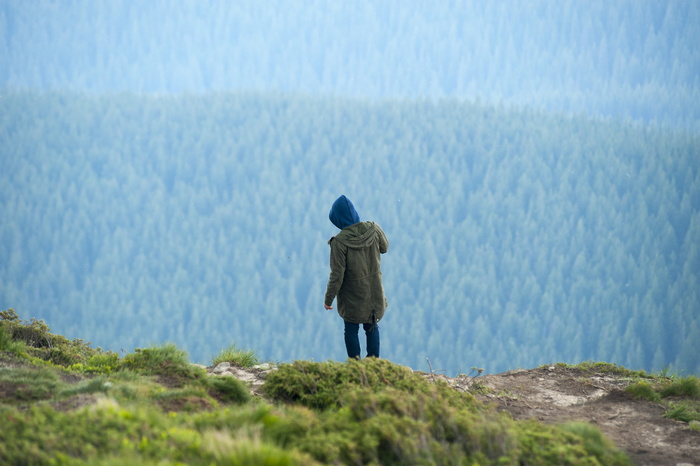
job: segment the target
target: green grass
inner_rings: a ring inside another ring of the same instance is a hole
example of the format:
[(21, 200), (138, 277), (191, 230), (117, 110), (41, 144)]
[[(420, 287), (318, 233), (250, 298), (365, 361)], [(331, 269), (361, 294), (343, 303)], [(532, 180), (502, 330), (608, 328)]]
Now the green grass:
[(688, 423), (695, 421), (700, 421), (700, 379), (694, 376), (665, 378), (657, 375), (651, 382), (641, 381), (631, 384), (626, 388), (626, 392), (636, 399), (640, 399), (662, 403), (666, 409), (665, 417)]
[(700, 406), (698, 403), (682, 402), (671, 402), (668, 410), (665, 414), (664, 417), (688, 423), (692, 421), (700, 421)]
[(635, 399), (643, 399), (656, 402), (661, 400), (661, 396), (654, 388), (649, 382), (644, 381), (640, 381), (632, 384), (626, 387), (625, 391), (629, 394)]
[(571, 365), (563, 363), (558, 363), (554, 366), (560, 367), (571, 368), (581, 370), (588, 373), (599, 373), (610, 374), (624, 377), (635, 380), (638, 379), (643, 379), (653, 377), (642, 370), (631, 370), (613, 363), (588, 361), (585, 361), (576, 365)]
[(234, 344), (220, 351), (212, 360), (212, 365), (217, 365), (223, 362), (228, 362), (235, 366), (246, 368), (259, 364), (259, 361), (254, 351), (241, 349)]
[(700, 379), (693, 376), (689, 376), (673, 379), (672, 379), (671, 383), (661, 389), (660, 393), (662, 397), (680, 396), (698, 399), (700, 398)]
[(57, 391), (63, 389), (64, 384), (56, 373), (49, 368), (39, 367), (26, 367), (12, 368), (0, 367), (0, 403), (14, 404), (18, 404), (40, 400), (44, 400), (52, 398)]
[[(586, 424), (552, 426), (533, 421), (519, 422), (476, 400), (471, 394), (458, 392), (442, 381), (432, 382), (409, 369), (381, 359), (351, 360), (345, 363), (296, 361), (269, 373), (263, 388), (265, 398), (253, 397), (245, 384), (232, 377), (208, 376), (205, 371), (189, 363), (187, 354), (171, 343), (137, 350), (123, 357), (51, 334), (45, 324), (35, 321), (23, 323), (6, 311), (0, 327), (5, 330), (4, 349), (24, 344), (28, 352), (6, 353), (10, 367), (0, 367), (0, 464), (194, 464), (278, 464), (596, 464), (627, 465), (630, 461), (593, 426)], [(246, 368), (258, 362), (254, 353), (230, 347), (215, 358)], [(62, 357), (50, 357), (50, 345), (60, 349)]]

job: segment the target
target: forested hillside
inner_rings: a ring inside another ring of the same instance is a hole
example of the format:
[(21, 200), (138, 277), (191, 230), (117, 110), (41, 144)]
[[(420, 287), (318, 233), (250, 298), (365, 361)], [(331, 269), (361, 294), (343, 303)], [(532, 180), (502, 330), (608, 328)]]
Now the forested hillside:
[(433, 2), (414, 0), (291, 0), (262, 2), (255, 0), (201, 0), (98, 1), (0, 0), (0, 87), (7, 89), (59, 89), (172, 93), (187, 91), (277, 91), (368, 98), (453, 98), (511, 103), (552, 110), (627, 118), (700, 131), (700, 2), (693, 0), (597, 0), (575, 1), (537, 0), (466, 0)]
[(70, 337), (91, 336), (95, 345), (119, 351), (171, 340), (201, 363), (232, 343), (255, 349), (263, 359), (345, 359), (341, 324), (335, 311), (323, 311), (323, 293), (328, 274), (328, 238), (337, 232), (326, 216), (332, 202), (340, 193), (352, 198), (362, 218), (379, 222), (392, 244), (382, 263), (389, 306), (382, 324), (384, 357), (425, 371), (428, 356), (434, 367), (452, 374), (477, 366), (492, 372), (556, 361), (601, 360), (654, 371), (667, 366), (700, 374), (700, 285), (700, 141), (697, 135), (620, 122), (516, 110), (458, 101), (376, 101), (248, 93), (208, 93), (203, 95), (151, 96), (130, 94), (8, 93), (0, 95), (0, 213), (0, 308), (13, 307), (22, 318), (43, 318), (58, 332)]

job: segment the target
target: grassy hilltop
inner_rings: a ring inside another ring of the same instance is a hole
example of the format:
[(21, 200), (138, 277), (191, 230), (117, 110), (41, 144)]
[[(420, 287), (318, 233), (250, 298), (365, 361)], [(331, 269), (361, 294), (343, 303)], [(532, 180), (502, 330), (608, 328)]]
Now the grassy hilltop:
[[(531, 420), (519, 421), (478, 400), (476, 394), (489, 390), (473, 378), (466, 392), (386, 360), (349, 361), (345, 363), (297, 361), (292, 364), (281, 364), (266, 377), (261, 396), (253, 394), (238, 378), (211, 375), (203, 368), (189, 363), (186, 353), (171, 344), (139, 350), (123, 356), (90, 347), (90, 343), (53, 334), (42, 320), (21, 321), (12, 309), (0, 313), (0, 464), (290, 464), (629, 464), (631, 460), (594, 426), (578, 422), (550, 425)], [(699, 391), (698, 378), (656, 377), (616, 368), (629, 378), (628, 394), (656, 399), (672, 396), (683, 401), (685, 421), (691, 429), (696, 426)], [(250, 352), (228, 350), (211, 360), (243, 366), (257, 362)]]

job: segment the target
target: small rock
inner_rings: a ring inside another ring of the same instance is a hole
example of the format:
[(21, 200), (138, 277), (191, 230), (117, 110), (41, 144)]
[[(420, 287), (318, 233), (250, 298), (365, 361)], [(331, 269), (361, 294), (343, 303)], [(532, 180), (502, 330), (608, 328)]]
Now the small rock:
[(219, 374), (228, 370), (231, 366), (230, 362), (225, 361), (223, 362), (218, 364), (212, 371), (213, 373), (218, 374)]
[(555, 366), (550, 366), (549, 365), (548, 370), (551, 372), (555, 371)]

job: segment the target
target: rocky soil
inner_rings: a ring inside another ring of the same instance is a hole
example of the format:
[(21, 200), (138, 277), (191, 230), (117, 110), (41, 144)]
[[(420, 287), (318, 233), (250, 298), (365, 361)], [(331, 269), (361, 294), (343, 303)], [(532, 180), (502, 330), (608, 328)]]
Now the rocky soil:
[(631, 381), (627, 377), (608, 373), (596, 373), (558, 365), (527, 370), (515, 370), (500, 374), (483, 376), (475, 378), (464, 376), (453, 378), (428, 375), (445, 379), (458, 390), (470, 390), (482, 401), (495, 404), (499, 410), (508, 411), (514, 419), (535, 419), (547, 423), (559, 423), (576, 420), (588, 422), (595, 425), (631, 457), (637, 465), (700, 465), (700, 432), (692, 429), (686, 423), (664, 418), (665, 409), (661, 404), (643, 400), (635, 400), (623, 391)]
[[(497, 409), (508, 412), (514, 419), (535, 419), (547, 423), (559, 423), (576, 420), (588, 422), (595, 425), (629, 455), (636, 464), (645, 465), (700, 466), (700, 432), (692, 429), (685, 423), (663, 417), (665, 410), (661, 404), (643, 400), (636, 400), (625, 393), (624, 389), (630, 382), (629, 377), (603, 372), (599, 373), (559, 365), (526, 370), (514, 370), (500, 374), (471, 377), (463, 375), (455, 378), (433, 373), (423, 375), (432, 380), (445, 380), (457, 390), (469, 391), (482, 401), (495, 404)], [(251, 392), (258, 395), (267, 374), (276, 368), (266, 363), (246, 370), (223, 363), (207, 369), (209, 373), (221, 376), (234, 376), (250, 384)]]

